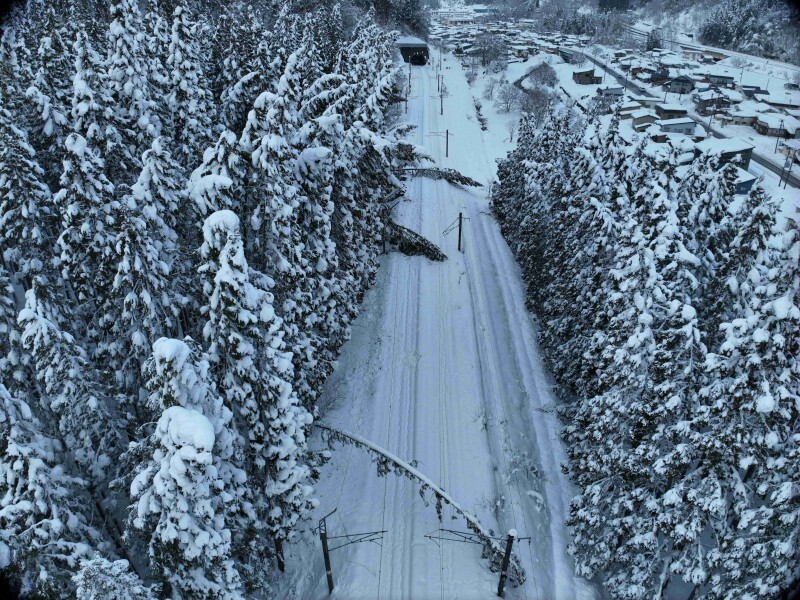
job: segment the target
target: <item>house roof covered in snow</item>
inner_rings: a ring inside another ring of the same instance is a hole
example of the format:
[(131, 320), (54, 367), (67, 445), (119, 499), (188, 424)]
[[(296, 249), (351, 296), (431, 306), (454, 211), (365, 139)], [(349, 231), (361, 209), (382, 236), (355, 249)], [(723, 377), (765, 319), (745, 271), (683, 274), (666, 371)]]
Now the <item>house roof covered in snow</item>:
[(655, 106), (661, 110), (665, 112), (673, 112), (686, 113), (688, 112), (686, 107), (680, 104), (674, 104), (660, 103)]
[(685, 118), (680, 118), (661, 120), (659, 122), (662, 126), (665, 125), (669, 126), (670, 125), (674, 125), (694, 123), (694, 119), (687, 117), (683, 117)]
[(718, 152), (725, 154), (742, 152), (754, 149), (753, 145), (739, 138), (711, 138), (698, 143), (695, 146), (701, 153)]

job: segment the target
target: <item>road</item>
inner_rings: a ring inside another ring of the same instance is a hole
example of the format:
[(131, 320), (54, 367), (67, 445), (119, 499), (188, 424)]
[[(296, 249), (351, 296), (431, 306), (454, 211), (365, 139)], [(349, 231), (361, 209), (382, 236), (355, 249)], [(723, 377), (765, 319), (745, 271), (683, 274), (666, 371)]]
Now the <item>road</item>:
[[(384, 258), (375, 287), (369, 292), (335, 372), (326, 385), (321, 404), (321, 422), (358, 434), (407, 461), (417, 461), (417, 467), (499, 535), (516, 528), (519, 536), (533, 538), (516, 546), (528, 579), (522, 587), (508, 590), (508, 599), (571, 600), (597, 597), (593, 586), (575, 577), (567, 551), (568, 529), (562, 524), (574, 490), (558, 468), (565, 458), (549, 382), (538, 350), (533, 323), (526, 309), (524, 289), (516, 263), (488, 209), (487, 189), (465, 190), (444, 182), (419, 178), (408, 183), (407, 198), (394, 210), (397, 221), (431, 239), (450, 257), (444, 264), (393, 253)], [(379, 478), (368, 456), (354, 447), (340, 447), (325, 467), (316, 489), (321, 502), (316, 516), (338, 509), (328, 521), (329, 536), (386, 529), (382, 544), (352, 544), (332, 552), (332, 569), (336, 583), (333, 598), (348, 599), (494, 598), (498, 575), (489, 571), (477, 545), (453, 542), (434, 543), (424, 537), (442, 527), (462, 531), (466, 526), (445, 507), (441, 524), (432, 505), (426, 507), (414, 482), (394, 475)], [(476, 119), (468, 86), (455, 58), (445, 56), (445, 81), (450, 95), (445, 101), (445, 115), (440, 117), (433, 67), (414, 67), (408, 119), (417, 126), (416, 139), (442, 166), (455, 168), (483, 183), (494, 177), (495, 164)], [(289, 563), (310, 556), (296, 570), (293, 597), (326, 598), (327, 592), (319, 546), (309, 534), (305, 550), (300, 543), (290, 548)], [(457, 250), (457, 233), (442, 234), (461, 212), (465, 215), (464, 253)], [(434, 134), (448, 130), (455, 133), (446, 159), (444, 139)]]
[[(655, 98), (656, 96), (646, 89), (635, 84), (628, 78), (620, 74), (604, 62), (588, 54), (583, 54), (586, 58), (596, 65), (604, 69), (617, 80), (619, 84), (623, 85), (641, 95)], [(751, 160), (780, 177), (782, 174), (782, 169), (780, 165), (754, 152)], [(694, 120), (713, 136), (721, 139), (728, 137), (714, 129), (709, 127), (707, 123), (691, 115), (688, 116)], [(791, 173), (788, 177), (788, 183), (791, 187), (800, 188), (800, 177)]]

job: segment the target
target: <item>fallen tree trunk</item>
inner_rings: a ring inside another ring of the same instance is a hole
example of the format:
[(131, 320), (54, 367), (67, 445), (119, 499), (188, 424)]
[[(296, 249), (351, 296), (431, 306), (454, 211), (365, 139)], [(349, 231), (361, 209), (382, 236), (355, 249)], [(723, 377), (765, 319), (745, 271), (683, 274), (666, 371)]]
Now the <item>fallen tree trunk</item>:
[(393, 220), (387, 218), (385, 228), (386, 242), (396, 247), (401, 252), (409, 256), (424, 256), (433, 261), (440, 262), (447, 260), (447, 256), (434, 244), (422, 236), (407, 228), (394, 222)]
[(424, 177), (437, 180), (442, 178), (452, 184), (473, 187), (482, 187), (482, 184), (462, 174), (454, 169), (446, 168), (406, 168), (401, 172), (414, 176)]
[[(436, 500), (437, 515), (441, 521), (443, 504), (449, 505), (453, 511), (465, 519), (467, 528), (475, 534), (482, 542), (482, 556), (489, 561), (490, 569), (494, 572), (500, 570), (505, 550), (492, 530), (483, 526), (476, 517), (462, 508), (452, 497), (416, 468), (416, 464), (407, 462), (362, 437), (352, 434), (315, 422), (312, 426), (321, 430), (328, 444), (334, 441), (352, 445), (367, 452), (376, 464), (379, 476), (383, 476), (390, 472), (407, 478), (420, 484), (420, 495), (426, 503), (425, 494), (432, 493)], [(521, 585), (526, 580), (526, 574), (517, 556), (512, 553), (508, 578), (509, 583), (515, 586)]]

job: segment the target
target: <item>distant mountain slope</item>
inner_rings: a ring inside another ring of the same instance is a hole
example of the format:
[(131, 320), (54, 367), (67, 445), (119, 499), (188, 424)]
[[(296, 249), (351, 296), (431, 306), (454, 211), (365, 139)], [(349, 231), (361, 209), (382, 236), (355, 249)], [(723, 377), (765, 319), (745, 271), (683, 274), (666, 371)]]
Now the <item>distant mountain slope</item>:
[(662, 27), (694, 34), (698, 41), (710, 45), (774, 59), (800, 64), (800, 10), (785, 0), (652, 0), (644, 3), (639, 10), (641, 14)]

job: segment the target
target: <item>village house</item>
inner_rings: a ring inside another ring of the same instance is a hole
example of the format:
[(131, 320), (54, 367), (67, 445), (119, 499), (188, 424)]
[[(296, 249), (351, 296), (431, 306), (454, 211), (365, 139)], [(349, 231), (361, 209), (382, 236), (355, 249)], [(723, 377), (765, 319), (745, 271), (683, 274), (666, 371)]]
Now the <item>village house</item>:
[(695, 155), (698, 156), (709, 153), (719, 153), (721, 165), (738, 159), (737, 166), (745, 170), (749, 168), (750, 161), (752, 157), (753, 145), (738, 138), (711, 138), (695, 144)]
[(730, 108), (731, 104), (730, 100), (724, 95), (715, 90), (708, 90), (692, 96), (694, 97), (696, 110), (702, 114), (708, 114), (712, 112), (716, 112)]
[(689, 77), (685, 75), (681, 75), (668, 81), (663, 84), (663, 89), (668, 92), (682, 94), (689, 94), (694, 88), (694, 81)]
[(655, 106), (656, 113), (661, 120), (667, 120), (686, 117), (688, 113), (687, 109), (683, 106), (679, 104), (672, 104), (660, 103)]
[(525, 59), (529, 58), (529, 51), (527, 46), (519, 45), (514, 44), (511, 48), (516, 58)]
[(655, 97), (645, 96), (638, 96), (630, 99), (638, 103), (643, 107), (646, 108), (654, 109), (657, 104), (661, 103), (661, 99)]
[(779, 91), (760, 96), (759, 100), (768, 104), (776, 108), (785, 109), (796, 109), (800, 108), (800, 96), (797, 92), (785, 91)]
[(690, 60), (697, 61), (701, 60), (702, 54), (702, 50), (691, 48), (681, 47), (681, 51), (684, 57)]
[(580, 69), (573, 72), (572, 77), (573, 81), (579, 84), (584, 85), (599, 84), (602, 80), (602, 76), (591, 67), (591, 68)]
[[(733, 88), (735, 83), (735, 77), (732, 75), (723, 71), (713, 70), (709, 70), (699, 73), (704, 76), (705, 80), (714, 85)], [(719, 67), (714, 68), (719, 70)]]
[(597, 92), (599, 95), (609, 97), (607, 96), (619, 97), (623, 95), (624, 91), (623, 86), (616, 84), (606, 83), (608, 84), (601, 84), (598, 88)]
[(742, 85), (739, 89), (743, 95), (747, 98), (758, 99), (757, 96), (761, 96), (768, 95), (769, 92), (755, 85)]
[(574, 64), (578, 64), (586, 59), (579, 51), (562, 46), (558, 47), (558, 48), (558, 53), (562, 60), (566, 63)]
[(747, 125), (752, 126), (754, 123), (759, 113), (754, 110), (746, 109), (744, 110), (736, 110), (730, 111), (727, 115), (723, 115), (722, 119), (726, 124), (735, 125)]
[(641, 105), (639, 103), (631, 101), (623, 104), (618, 107), (617, 112), (621, 120), (633, 119), (632, 113), (641, 109)]
[(662, 120), (657, 123), (660, 125), (661, 132), (666, 133), (673, 133), (687, 135), (693, 135), (695, 130), (696, 124), (694, 120), (688, 117), (674, 119)]
[(654, 123), (659, 119), (653, 111), (643, 108), (631, 113), (632, 123), (633, 130), (641, 131)]
[(653, 85), (662, 85), (670, 79), (670, 74), (668, 69), (664, 68), (660, 68), (650, 75), (649, 82)]
[(747, 194), (751, 189), (757, 180), (756, 176), (739, 167), (736, 167), (737, 178), (734, 184), (736, 194)]
[(753, 127), (759, 134), (768, 136), (792, 138), (797, 136), (798, 128), (800, 125), (800, 120), (788, 115), (784, 115), (776, 113), (765, 113), (758, 115), (753, 124)]

